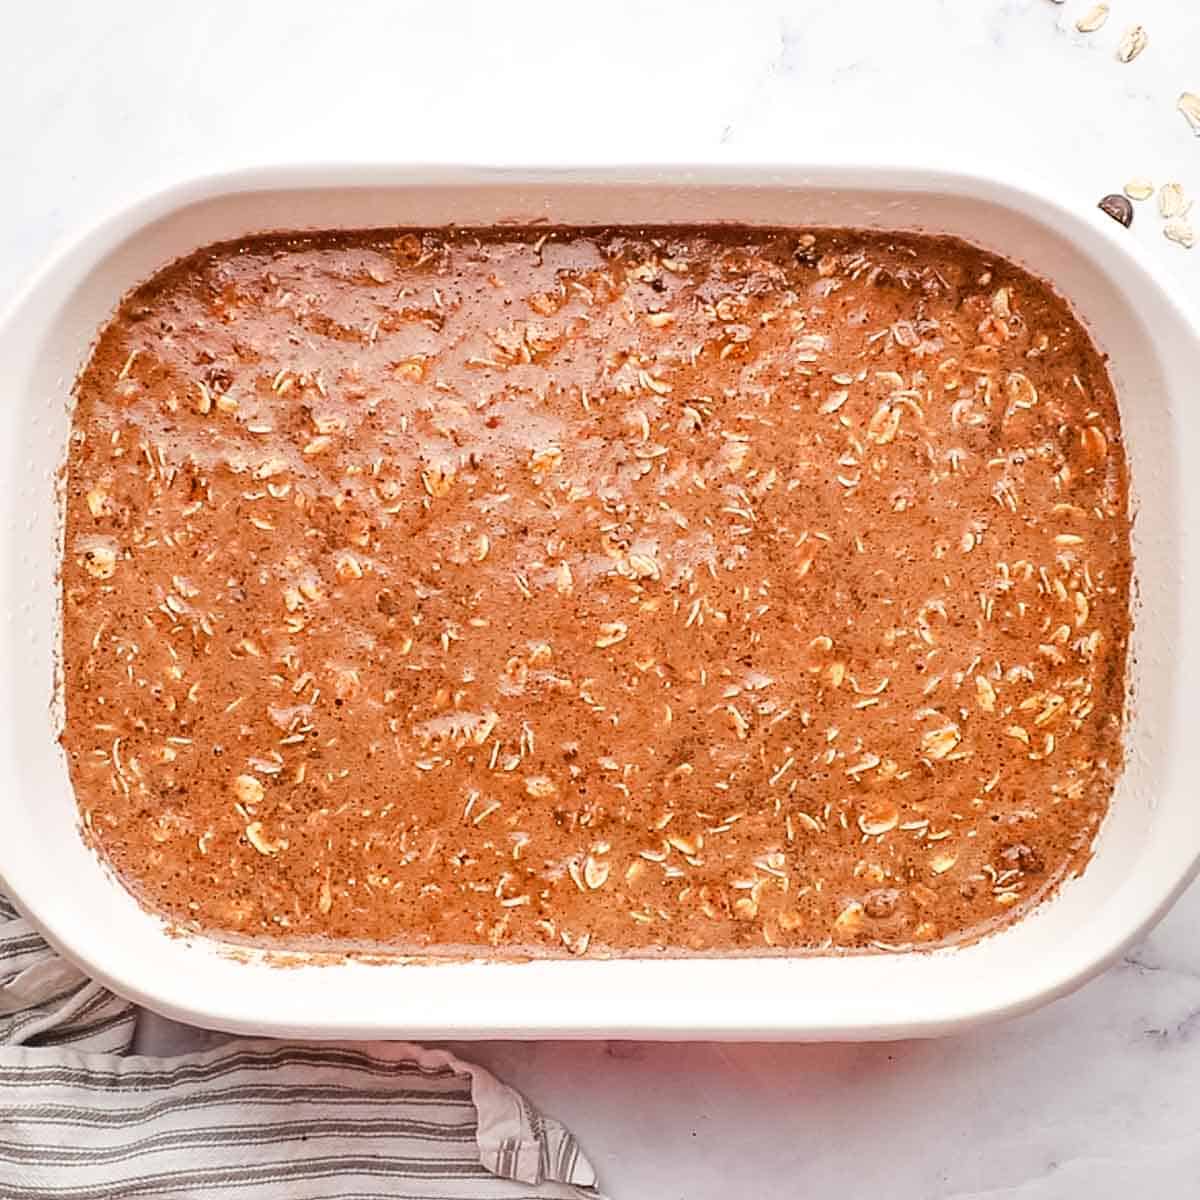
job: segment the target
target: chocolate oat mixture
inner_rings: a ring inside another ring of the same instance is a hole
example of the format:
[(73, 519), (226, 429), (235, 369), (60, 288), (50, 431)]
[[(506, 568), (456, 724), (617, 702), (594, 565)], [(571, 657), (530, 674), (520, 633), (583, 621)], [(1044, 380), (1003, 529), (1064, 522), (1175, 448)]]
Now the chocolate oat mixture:
[(902, 948), (974, 937), (1028, 909), (1085, 862), (1120, 768), (1131, 567), (1126, 472), (1114, 395), (1102, 359), (1062, 299), (1020, 268), (956, 241), (911, 235), (719, 229), (400, 231), (255, 238), (198, 251), (134, 291), (104, 330), (76, 389), (62, 572), (66, 752), (88, 836), (144, 904), (185, 926), (294, 945), (383, 943), (406, 950), (551, 954)]

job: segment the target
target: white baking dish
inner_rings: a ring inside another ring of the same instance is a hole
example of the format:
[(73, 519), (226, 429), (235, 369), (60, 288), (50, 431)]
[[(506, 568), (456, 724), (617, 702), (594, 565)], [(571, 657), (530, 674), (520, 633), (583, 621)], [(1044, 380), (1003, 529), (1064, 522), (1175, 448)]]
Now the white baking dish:
[[(0, 528), (0, 647), (6, 669), (0, 688), (0, 874), (13, 897), (62, 952), (117, 991), (180, 1020), (239, 1031), (308, 1036), (560, 1036), (860, 1039), (932, 1034), (1030, 1008), (1081, 984), (1156, 920), (1193, 875), (1200, 852), (1200, 737), (1186, 733), (1199, 711), (1200, 631), (1183, 616), (1200, 597), (1200, 413), (1193, 390), (1200, 368), (1199, 330), (1131, 252), (1129, 235), (1098, 211), (1069, 212), (1036, 189), (977, 176), (900, 168), (825, 165), (810, 168), (590, 169), (302, 168), (262, 171), (195, 182), (134, 205), (95, 229), (55, 258), (0, 322), (0, 392), (4, 396), (0, 472), (10, 512)], [(1027, 919), (967, 949), (897, 956), (407, 964), (400, 961), (320, 961), (175, 936), (137, 906), (82, 842), (51, 703), (56, 649), (57, 470), (64, 458), (70, 385), (98, 328), (123, 292), (169, 261), (205, 243), (262, 230), (545, 221), (575, 224), (725, 221), (923, 229), (960, 235), (1021, 262), (1065, 292), (1111, 359), (1122, 411), (1137, 505), (1135, 545), (1139, 589), (1128, 766), (1088, 871)]]

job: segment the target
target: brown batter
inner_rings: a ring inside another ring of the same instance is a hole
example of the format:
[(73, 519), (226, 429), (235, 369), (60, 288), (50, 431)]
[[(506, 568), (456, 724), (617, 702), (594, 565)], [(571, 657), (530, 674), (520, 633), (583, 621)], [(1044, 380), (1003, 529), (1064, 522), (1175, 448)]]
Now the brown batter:
[(977, 935), (1027, 909), (1085, 863), (1120, 767), (1131, 568), (1126, 474), (1114, 395), (1101, 358), (1061, 298), (1014, 265), (952, 240), (839, 231), (505, 229), (256, 238), (203, 250), (165, 270), (124, 300), (80, 378), (70, 452), (64, 583), (65, 748), (87, 831), (141, 901), (187, 926), (303, 944), (322, 938), (423, 950), (495, 947), (512, 954), (726, 951), (929, 945)]

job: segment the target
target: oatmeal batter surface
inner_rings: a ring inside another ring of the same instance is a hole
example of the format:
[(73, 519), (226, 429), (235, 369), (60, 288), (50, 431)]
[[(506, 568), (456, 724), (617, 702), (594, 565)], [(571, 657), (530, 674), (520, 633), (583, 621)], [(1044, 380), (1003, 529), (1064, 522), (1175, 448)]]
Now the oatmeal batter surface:
[(143, 903), (183, 925), (283, 943), (384, 943), (409, 950), (573, 954), (925, 946), (975, 936), (1024, 911), (1085, 863), (1120, 767), (1131, 571), (1126, 473), (1114, 396), (1102, 359), (1061, 298), (1016, 266), (955, 241), (912, 236), (732, 229), (376, 231), (258, 238), (205, 249), (168, 268), (124, 300), (79, 379), (69, 462), (63, 586), (64, 743), (87, 834)]

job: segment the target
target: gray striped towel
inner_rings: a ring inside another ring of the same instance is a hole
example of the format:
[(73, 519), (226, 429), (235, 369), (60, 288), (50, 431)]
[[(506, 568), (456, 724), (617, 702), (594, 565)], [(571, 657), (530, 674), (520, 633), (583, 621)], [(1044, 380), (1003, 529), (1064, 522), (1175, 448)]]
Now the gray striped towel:
[(207, 1052), (157, 1059), (131, 1054), (138, 1010), (90, 980), (56, 954), (7, 901), (0, 897), (0, 1199), (5, 1200), (215, 1200), (540, 1200), (544, 1198), (598, 1200), (594, 1173), (572, 1134), (487, 1073), (446, 1053), (401, 1043), (323, 1045), (234, 1038)]

